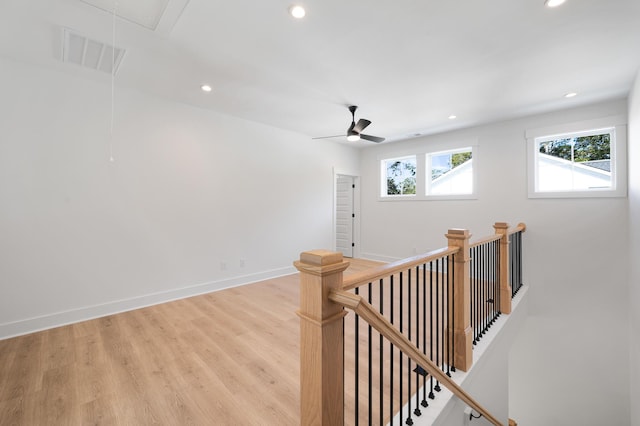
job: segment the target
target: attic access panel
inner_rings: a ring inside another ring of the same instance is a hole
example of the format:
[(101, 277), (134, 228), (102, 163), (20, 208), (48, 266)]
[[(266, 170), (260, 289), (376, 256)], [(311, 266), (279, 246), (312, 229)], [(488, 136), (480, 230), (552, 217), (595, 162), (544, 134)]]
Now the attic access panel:
[(98, 8), (112, 14), (115, 6), (115, 12), (116, 16), (144, 27), (150, 30), (155, 31), (167, 7), (169, 0), (144, 0), (128, 1), (106, 0), (80, 0), (83, 2)]

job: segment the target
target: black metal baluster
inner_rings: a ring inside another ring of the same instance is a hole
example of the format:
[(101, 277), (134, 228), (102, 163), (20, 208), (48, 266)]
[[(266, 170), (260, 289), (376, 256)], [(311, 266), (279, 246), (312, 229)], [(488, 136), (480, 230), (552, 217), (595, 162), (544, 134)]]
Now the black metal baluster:
[[(372, 368), (373, 370), (372, 361), (372, 326), (368, 324), (368, 424), (372, 426), (372, 409), (373, 405), (372, 400), (373, 395), (372, 394)], [(368, 303), (371, 304), (372, 302), (372, 284), (370, 281), (368, 284)]]
[(485, 283), (486, 291), (486, 300), (485, 298), (486, 314), (487, 314), (485, 322), (486, 322), (486, 327), (485, 334), (491, 325), (492, 308), (491, 299), (491, 264), (490, 257), (489, 244), (485, 244), (486, 262), (486, 285)]
[(497, 263), (496, 280), (497, 286), (496, 284), (497, 294), (497, 304), (498, 310), (500, 310), (501, 304), (502, 292), (501, 294), (500, 282), (501, 272), (506, 265), (502, 265), (501, 260), (500, 252), (501, 248), (500, 239), (496, 243), (496, 253)]
[[(455, 287), (455, 259), (455, 254), (451, 254), (453, 255), (448, 256), (448, 263), (450, 267), (451, 280)], [(452, 309), (452, 324), (451, 326), (452, 334), (455, 330), (455, 305), (456, 307), (455, 298), (455, 288), (452, 291), (452, 298), (454, 299), (452, 305), (451, 303)], [(455, 337), (456, 336), (452, 335), (451, 354), (451, 360), (453, 361), (455, 358)], [(456, 370), (455, 365), (452, 361), (451, 371), (455, 372)]]
[(522, 267), (521, 269), (522, 263), (522, 234), (523, 233), (519, 232), (516, 234), (517, 246), (517, 251), (516, 262), (518, 273), (518, 277), (517, 284), (518, 290), (521, 288), (522, 284)]
[(518, 261), (517, 258), (517, 234), (511, 234), (510, 237), (510, 246), (511, 250), (510, 255), (510, 272), (511, 276), (510, 276), (512, 287), (512, 292), (514, 296), (517, 292), (518, 288), (518, 283), (516, 266)]
[[(439, 260), (436, 260), (436, 298), (435, 296), (436, 304), (436, 365), (439, 366), (440, 364), (440, 357), (439, 359), (440, 351), (440, 333), (440, 311), (439, 307), (440, 301), (439, 295), (440, 277), (439, 267), (440, 263)], [(434, 388), (437, 392), (441, 391), (440, 385), (438, 380), (436, 380), (436, 384)]]
[[(416, 266), (416, 275), (415, 279), (416, 287), (416, 293), (415, 297), (416, 309), (415, 315), (416, 321), (416, 347), (420, 350), (420, 338), (419, 315), (419, 305), (420, 301), (419, 294), (419, 266)], [(415, 387), (416, 391), (415, 398), (415, 406), (414, 413), (417, 417), (421, 415), (421, 411), (419, 407), (419, 383), (420, 369), (419, 365), (416, 365), (415, 372)]]
[(487, 280), (486, 287), (487, 297), (485, 301), (487, 312), (487, 329), (492, 326), (493, 320), (493, 312), (491, 286), (492, 279), (491, 277), (492, 269), (492, 265), (491, 260), (492, 260), (490, 248), (491, 247), (489, 243), (487, 243), (485, 249), (486, 254), (487, 258)]
[(494, 280), (495, 282), (494, 289), (494, 309), (496, 313), (496, 318), (500, 316), (501, 297), (500, 282), (500, 273), (501, 269), (500, 260), (500, 240), (496, 240), (494, 243), (495, 272)]
[[(400, 413), (399, 424), (402, 425), (403, 421), (403, 357), (404, 357), (402, 352), (399, 348), (399, 401)], [(403, 322), (404, 324), (403, 317), (404, 293), (403, 288), (403, 274), (401, 271), (399, 274), (399, 281), (400, 291), (399, 289), (400, 297), (400, 313), (400, 331), (404, 333)]]
[(445, 358), (447, 367), (446, 368), (446, 372), (447, 376), (451, 377), (450, 367), (451, 361), (451, 335), (452, 331), (451, 326), (451, 309), (452, 303), (450, 274), (448, 259), (447, 256), (446, 261), (443, 257), (443, 269), (446, 269), (446, 285), (447, 289), (446, 294), (446, 302), (443, 306), (444, 310), (446, 307), (446, 324), (445, 328), (446, 336), (446, 343), (445, 348), (446, 354)]
[[(394, 423), (393, 422), (394, 409), (393, 400), (394, 376), (394, 345), (390, 342), (390, 382), (389, 401), (390, 405), (389, 409), (390, 415), (390, 424)], [(390, 279), (390, 319), (391, 324), (394, 324), (394, 276), (391, 274)]]
[(476, 249), (477, 258), (476, 263), (476, 273), (477, 277), (476, 286), (476, 295), (477, 293), (476, 301), (477, 319), (476, 317), (477, 335), (478, 342), (481, 336), (482, 324), (482, 267), (481, 250), (479, 246), (477, 246)]
[(523, 283), (522, 276), (522, 231), (517, 232), (518, 248), (517, 260), (518, 268), (518, 290), (522, 287)]
[(440, 272), (442, 287), (442, 293), (440, 296), (440, 301), (441, 313), (440, 318), (441, 322), (440, 327), (441, 344), (440, 347), (440, 368), (444, 374), (446, 370), (445, 365), (446, 364), (445, 351), (447, 344), (447, 306), (446, 302), (447, 294), (447, 278), (445, 271), (444, 259), (438, 259), (438, 263), (440, 263)]
[(520, 281), (518, 275), (518, 265), (519, 261), (518, 252), (518, 239), (519, 233), (515, 233), (513, 236), (514, 243), (513, 264), (513, 285), (516, 290), (516, 294), (520, 289)]
[(495, 305), (496, 297), (496, 290), (495, 286), (497, 281), (495, 273), (496, 273), (496, 268), (495, 245), (495, 241), (492, 241), (489, 245), (490, 273), (490, 285), (491, 315), (490, 326), (494, 325), (496, 318), (496, 303)]
[[(412, 294), (411, 290), (412, 278), (411, 269), (407, 269), (407, 302), (408, 314), (407, 318), (408, 338), (410, 342), (412, 338), (411, 327), (411, 302)], [(413, 424), (411, 406), (411, 367), (412, 363), (411, 358), (407, 355), (407, 361), (408, 365), (407, 372), (407, 389), (408, 417), (405, 423), (410, 426)]]
[(490, 249), (491, 256), (492, 274), (492, 301), (493, 305), (492, 318), (493, 316), (492, 325), (497, 318), (499, 309), (499, 274), (498, 276), (499, 261), (498, 252), (496, 251), (497, 247), (497, 241), (492, 241)]
[[(380, 367), (379, 376), (379, 422), (381, 426), (383, 425), (384, 419), (383, 405), (384, 403), (384, 361), (383, 356), (384, 342), (382, 334), (379, 334), (379, 369)], [(383, 279), (379, 279), (379, 310), (381, 315), (385, 314), (384, 313), (384, 308)]]
[(477, 285), (477, 266), (476, 268), (477, 260), (477, 247), (471, 248), (472, 256), (470, 263), (471, 273), (470, 272), (471, 298), (471, 325), (473, 332), (473, 345), (476, 345), (477, 341)]
[(497, 269), (496, 246), (495, 240), (490, 247), (491, 258), (492, 272), (492, 283), (493, 283), (491, 299), (492, 299), (492, 319), (491, 324), (493, 325), (497, 318), (497, 309), (496, 300), (497, 302), (496, 284), (498, 281), (496, 274)]
[(482, 255), (481, 254), (482, 260), (481, 264), (482, 274), (482, 296), (481, 300), (483, 313), (482, 316), (482, 329), (481, 336), (484, 336), (486, 329), (487, 307), (487, 297), (486, 293), (487, 281), (487, 273), (486, 250), (486, 246), (484, 243), (481, 247)]
[(495, 298), (494, 287), (495, 280), (494, 277), (495, 271), (495, 267), (493, 253), (493, 242), (487, 244), (488, 264), (488, 274), (489, 280), (487, 285), (488, 289), (488, 301), (487, 299), (489, 316), (488, 326), (491, 327), (495, 320), (495, 307), (494, 302)]
[[(423, 348), (423, 354), (426, 355), (426, 310), (426, 288), (426, 264), (422, 264), (423, 284), (423, 304), (422, 302), (423, 310)], [(427, 375), (425, 370), (425, 374), (423, 377), (423, 383), (422, 400), (421, 405), (427, 408), (428, 404), (426, 397), (426, 391)]]
[[(429, 262), (430, 274), (429, 285), (430, 295), (429, 300), (430, 308), (429, 312), (430, 318), (430, 358), (433, 362), (434, 356), (434, 322), (433, 311), (434, 313), (433, 304), (434, 299), (433, 294), (433, 261)], [(434, 388), (434, 379), (432, 375), (430, 378), (430, 386), (429, 399), (435, 399)]]
[(514, 276), (514, 259), (515, 255), (514, 242), (514, 234), (508, 235), (509, 245), (509, 266), (508, 264), (509, 272), (509, 283), (511, 284), (512, 292), (512, 299), (515, 294), (517, 290), (516, 291), (516, 286)]
[[(355, 425), (359, 425), (359, 315), (356, 314), (355, 317), (355, 381), (354, 385), (355, 389)], [(359, 287), (355, 287), (355, 294), (359, 296)]]
[(481, 245), (480, 247), (480, 338), (484, 335), (484, 321), (486, 316), (487, 302), (486, 303), (487, 298), (485, 294), (485, 284), (484, 284), (486, 280), (485, 275), (485, 271), (484, 246)]
[(476, 265), (476, 259), (477, 255), (475, 247), (472, 247), (471, 250), (470, 270), (469, 284), (471, 288), (471, 329), (473, 332), (473, 344), (475, 345), (478, 339), (477, 332), (476, 320), (477, 316), (476, 312), (477, 308), (476, 281), (477, 276)]
[(487, 273), (488, 267), (486, 252), (486, 244), (483, 244), (481, 249), (483, 253), (482, 256), (483, 281), (482, 292), (483, 292), (482, 297), (483, 312), (482, 325), (482, 336), (484, 336), (486, 332), (487, 326), (488, 311), (487, 296), (487, 281), (488, 277)]
[(488, 273), (487, 290), (488, 296), (487, 300), (488, 314), (488, 327), (491, 327), (493, 323), (493, 308), (492, 279), (492, 273), (494, 269), (493, 267), (491, 249), (491, 245), (487, 243), (487, 247), (488, 267), (487, 265)]

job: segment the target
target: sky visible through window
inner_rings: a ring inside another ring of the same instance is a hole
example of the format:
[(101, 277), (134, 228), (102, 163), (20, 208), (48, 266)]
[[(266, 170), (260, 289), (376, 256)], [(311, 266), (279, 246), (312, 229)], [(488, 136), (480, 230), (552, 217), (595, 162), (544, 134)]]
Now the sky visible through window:
[(472, 156), (472, 152), (470, 151), (452, 152), (448, 152), (437, 154), (430, 154), (431, 168), (431, 179), (434, 180), (468, 161)]

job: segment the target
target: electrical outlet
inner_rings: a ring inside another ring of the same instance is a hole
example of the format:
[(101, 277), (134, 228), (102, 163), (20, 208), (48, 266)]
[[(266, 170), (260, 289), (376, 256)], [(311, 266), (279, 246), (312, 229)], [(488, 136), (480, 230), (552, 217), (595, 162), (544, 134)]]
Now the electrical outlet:
[(471, 420), (473, 411), (470, 407), (466, 406), (463, 412), (464, 413), (464, 417), (463, 421), (465, 426), (470, 425)]
[(239, 263), (240, 268), (244, 268), (245, 266), (245, 259), (241, 259), (240, 258)]
[(220, 263), (220, 269), (223, 271), (227, 270), (227, 262), (223, 261), (221, 262)]

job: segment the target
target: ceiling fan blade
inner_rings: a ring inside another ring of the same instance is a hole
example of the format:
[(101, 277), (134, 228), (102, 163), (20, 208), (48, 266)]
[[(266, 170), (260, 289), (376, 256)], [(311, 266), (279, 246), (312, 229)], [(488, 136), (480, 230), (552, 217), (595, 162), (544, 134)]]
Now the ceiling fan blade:
[(364, 134), (360, 134), (360, 138), (366, 140), (371, 141), (377, 143), (383, 142), (386, 139), (382, 137), (373, 136)]
[(359, 119), (358, 123), (353, 128), (352, 130), (356, 131), (358, 133), (362, 132), (365, 128), (371, 124), (371, 121), (370, 121), (366, 119)]
[(314, 137), (311, 139), (324, 139), (340, 137), (344, 137), (347, 135), (341, 134), (339, 135), (328, 136), (320, 137)]

